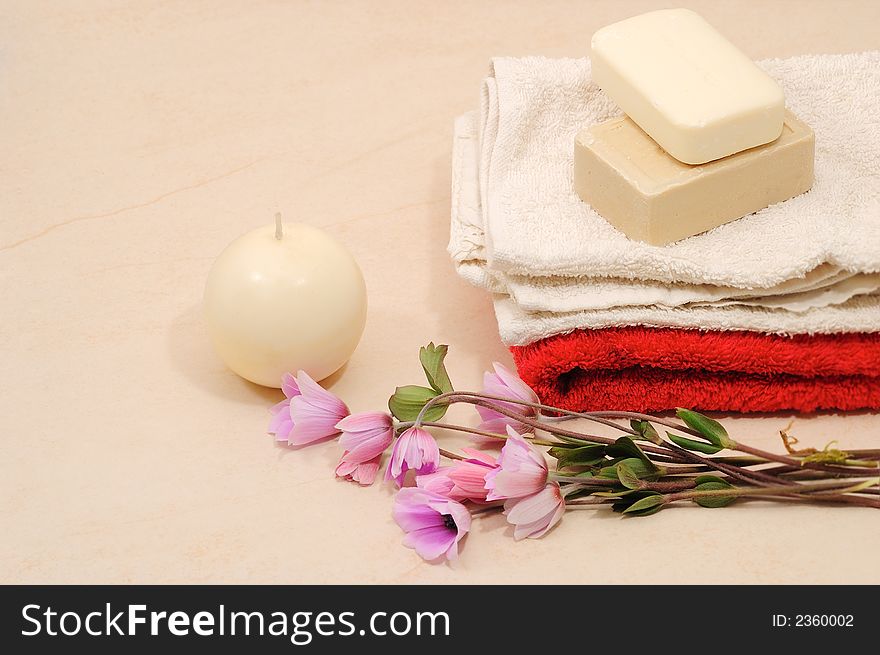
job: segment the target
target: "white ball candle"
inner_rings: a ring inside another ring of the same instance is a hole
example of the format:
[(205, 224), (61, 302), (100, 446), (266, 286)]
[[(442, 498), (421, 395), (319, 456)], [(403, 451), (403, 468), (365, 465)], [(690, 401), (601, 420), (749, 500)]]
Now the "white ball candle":
[(366, 289), (362, 273), (350, 252), (341, 244), (320, 229), (300, 223), (282, 225), (279, 213), (275, 224), (253, 230), (230, 244), (217, 259), (208, 276), (204, 300), (208, 331), (218, 354), (233, 371), (252, 382), (269, 387), (280, 387), (282, 374), (303, 369), (314, 379), (321, 380), (338, 370), (352, 355), (361, 337), (366, 319)]

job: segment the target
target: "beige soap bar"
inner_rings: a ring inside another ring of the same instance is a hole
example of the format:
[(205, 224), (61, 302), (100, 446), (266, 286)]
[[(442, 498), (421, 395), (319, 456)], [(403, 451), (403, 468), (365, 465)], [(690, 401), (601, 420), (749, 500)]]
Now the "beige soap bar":
[(664, 245), (708, 230), (809, 190), (813, 183), (814, 137), (812, 129), (787, 111), (781, 136), (773, 142), (702, 165), (687, 165), (672, 157), (628, 117), (613, 119), (582, 130), (575, 138), (574, 171), (574, 188), (578, 196), (629, 238), (657, 245)]
[(592, 75), (594, 80), (621, 108), (637, 124), (674, 157), (685, 163), (700, 164), (773, 141), (780, 136), (784, 114), (784, 95), (778, 84), (698, 14), (688, 9), (664, 9), (636, 16), (602, 28), (592, 38)]

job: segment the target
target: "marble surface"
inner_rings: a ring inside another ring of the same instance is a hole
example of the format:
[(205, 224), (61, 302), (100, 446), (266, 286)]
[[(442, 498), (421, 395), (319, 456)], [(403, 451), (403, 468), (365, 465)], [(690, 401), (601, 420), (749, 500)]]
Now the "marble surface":
[[(381, 408), (395, 385), (421, 381), (416, 349), (427, 340), (452, 344), (448, 367), (459, 388), (475, 387), (491, 360), (511, 361), (498, 339), (489, 298), (457, 279), (445, 254), (450, 198), (450, 141), (453, 116), (476, 105), (478, 86), (492, 54), (584, 55), (596, 27), (651, 8), (683, 4), (697, 10), (755, 58), (822, 52), (848, 52), (880, 47), (880, 3), (865, 1), (543, 2), (352, 2), (112, 1), (53, 2), (6, 0), (0, 6), (0, 526), (0, 582), (255, 582), (436, 583), (459, 582), (880, 582), (880, 515), (871, 511), (745, 503), (718, 512), (683, 506), (640, 521), (584, 510), (570, 513), (546, 539), (515, 544), (500, 516), (477, 520), (457, 566), (429, 566), (400, 544), (401, 533), (390, 518), (391, 491), (381, 484), (365, 490), (332, 478), (339, 448), (332, 443), (296, 452), (278, 446), (264, 433), (269, 407), (281, 394), (246, 383), (225, 369), (208, 346), (199, 302), (211, 262), (235, 236), (272, 220), (273, 211), (326, 228), (350, 247), (362, 265), (371, 298), (364, 341), (347, 367), (328, 381), (355, 411)], [(794, 430), (804, 444), (821, 446), (833, 439), (855, 448), (880, 446), (878, 415), (796, 417)], [(789, 415), (730, 418), (735, 435), (775, 449)], [(455, 408), (453, 416), (473, 422), (470, 411)]]

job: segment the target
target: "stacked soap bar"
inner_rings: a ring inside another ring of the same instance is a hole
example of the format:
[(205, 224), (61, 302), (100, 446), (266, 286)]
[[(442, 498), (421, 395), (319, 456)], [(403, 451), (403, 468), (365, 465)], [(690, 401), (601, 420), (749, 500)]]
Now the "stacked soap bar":
[(812, 130), (784, 108), (784, 97), (779, 85), (696, 13), (683, 9), (653, 11), (600, 29), (592, 38), (592, 72), (594, 80), (628, 116), (592, 126), (576, 135), (574, 165), (574, 188), (580, 197), (628, 237), (660, 246), (691, 236), (807, 191), (813, 183), (814, 138)]
[(781, 136), (771, 143), (749, 149), (701, 166), (690, 166), (670, 156), (629, 118), (623, 117), (592, 126), (576, 135), (574, 187), (579, 196), (608, 221), (631, 238), (653, 244), (665, 244), (703, 232), (729, 221), (807, 191), (813, 182), (814, 136), (811, 129), (789, 112), (786, 116)]

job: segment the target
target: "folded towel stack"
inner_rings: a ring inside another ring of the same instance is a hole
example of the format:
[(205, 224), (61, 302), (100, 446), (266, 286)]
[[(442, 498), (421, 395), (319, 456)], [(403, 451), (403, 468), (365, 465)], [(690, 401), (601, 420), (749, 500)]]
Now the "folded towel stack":
[(707, 410), (753, 411), (880, 408), (880, 156), (880, 53), (809, 56), (759, 62), (783, 86), (788, 106), (816, 132), (815, 184), (810, 192), (702, 234), (661, 248), (628, 239), (578, 198), (572, 188), (573, 136), (584, 127), (619, 115), (619, 110), (591, 80), (589, 60), (495, 59), (482, 88), (481, 109), (458, 118), (454, 127), (452, 224), (449, 251), (461, 276), (493, 293), (501, 337), (511, 348), (522, 376), (547, 400), (571, 409), (615, 408), (643, 411), (685, 406)]

